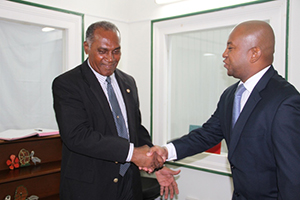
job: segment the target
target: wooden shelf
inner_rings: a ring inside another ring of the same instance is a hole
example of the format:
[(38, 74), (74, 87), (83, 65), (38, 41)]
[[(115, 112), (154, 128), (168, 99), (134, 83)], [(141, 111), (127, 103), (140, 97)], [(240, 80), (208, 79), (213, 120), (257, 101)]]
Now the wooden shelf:
[[(12, 141), (6, 141), (0, 140), (0, 154), (1, 152), (0, 161), (0, 199), (4, 199), (8, 195), (14, 196), (16, 189), (20, 186), (26, 187), (29, 196), (34, 195), (38, 196), (42, 200), (59, 200), (59, 185), (60, 181), (61, 159), (62, 142), (59, 135), (53, 135), (55, 136), (35, 137), (37, 136), (24, 139)], [(41, 163), (34, 165), (32, 161), (30, 161), (30, 166), (22, 167), (12, 170), (10, 170), (6, 164), (6, 162), (9, 158), (11, 154), (18, 156), (19, 152), (23, 148), (30, 152), (34, 150), (35, 154), (33, 155), (41, 159)]]
[(6, 164), (6, 160), (8, 160), (11, 154), (18, 156), (19, 152), (21, 149), (25, 149), (29, 151), (29, 152), (33, 151), (35, 152), (34, 156), (36, 156), (41, 159), (42, 163), (45, 163), (59, 161), (61, 160), (61, 156), (62, 146), (61, 140), (59, 135), (53, 135), (55, 136), (36, 137), (32, 137), (24, 139), (11, 141), (6, 141), (0, 140), (0, 150), (1, 154), (0, 161), (0, 171), (3, 170), (7, 170), (8, 168)]
[(50, 196), (43, 198), (39, 198), (39, 200), (59, 200), (60, 198), (59, 199), (59, 194), (57, 194), (55, 195)]
[(11, 170), (4, 170), (0, 171), (0, 184), (2, 184), (15, 181), (19, 181), (25, 179), (41, 176), (54, 173), (60, 173), (61, 162), (60, 161), (56, 161), (56, 162), (47, 163), (43, 164), (38, 164), (35, 166), (22, 167), (17, 169)]

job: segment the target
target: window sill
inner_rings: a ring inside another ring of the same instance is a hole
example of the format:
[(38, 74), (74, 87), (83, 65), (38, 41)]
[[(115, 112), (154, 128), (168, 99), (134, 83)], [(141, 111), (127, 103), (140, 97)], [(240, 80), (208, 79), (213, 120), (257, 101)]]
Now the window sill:
[(229, 163), (227, 159), (227, 154), (215, 154), (203, 152), (203, 153), (192, 156), (178, 161), (168, 162), (166, 163), (172, 165), (173, 165), (186, 167), (199, 170), (205, 171), (222, 175), (231, 176), (230, 164)]

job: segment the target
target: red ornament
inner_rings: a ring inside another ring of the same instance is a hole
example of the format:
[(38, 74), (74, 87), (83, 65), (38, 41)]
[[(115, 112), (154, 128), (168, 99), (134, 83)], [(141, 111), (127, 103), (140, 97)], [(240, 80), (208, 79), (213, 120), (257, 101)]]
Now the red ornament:
[(28, 192), (26, 187), (22, 185), (18, 186), (15, 192), (15, 194), (14, 199), (17, 200), (26, 200), (27, 196), (28, 196)]
[(11, 159), (6, 161), (7, 167), (8, 165), (11, 170), (15, 169), (13, 168), (19, 168), (19, 158), (12, 154), (10, 157), (10, 158)]

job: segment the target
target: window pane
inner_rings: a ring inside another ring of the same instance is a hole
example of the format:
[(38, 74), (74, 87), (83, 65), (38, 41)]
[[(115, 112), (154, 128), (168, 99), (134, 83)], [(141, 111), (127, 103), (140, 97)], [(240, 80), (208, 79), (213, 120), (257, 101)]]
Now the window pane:
[(1, 43), (0, 50), (0, 57), (1, 61), (0, 68), (0, 90), (1, 96), (0, 105), (1, 109), (0, 116), (0, 132), (9, 129), (46, 128), (53, 129), (57, 129), (52, 104), (52, 99), (51, 84), (54, 78), (63, 71), (63, 30), (55, 29), (46, 33), (42, 31), (43, 26), (26, 23), (20, 23), (13, 21), (0, 20), (0, 39)]
[[(168, 43), (169, 63), (169, 93), (168, 97), (169, 107), (169, 126), (170, 134), (168, 140), (179, 137), (188, 132), (191, 124), (201, 126), (211, 115), (215, 111), (220, 95), (226, 87), (236, 82), (236, 79), (227, 76), (227, 72), (223, 65), (223, 61), (222, 54), (226, 47), (226, 43), (229, 34), (233, 27), (223, 27), (215, 29), (200, 30), (189, 32), (174, 34), (168, 36), (169, 44)], [(227, 151), (226, 149), (222, 148), (222, 152)]]

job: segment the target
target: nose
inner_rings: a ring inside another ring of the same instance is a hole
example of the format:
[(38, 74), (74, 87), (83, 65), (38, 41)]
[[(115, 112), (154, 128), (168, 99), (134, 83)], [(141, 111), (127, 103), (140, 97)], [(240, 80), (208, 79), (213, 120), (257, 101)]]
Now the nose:
[(228, 54), (228, 49), (226, 48), (222, 55), (223, 58), (226, 58), (228, 56), (227, 52)]
[(112, 62), (114, 60), (114, 56), (112, 52), (108, 52), (106, 55), (106, 59), (108, 62)]

